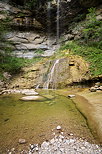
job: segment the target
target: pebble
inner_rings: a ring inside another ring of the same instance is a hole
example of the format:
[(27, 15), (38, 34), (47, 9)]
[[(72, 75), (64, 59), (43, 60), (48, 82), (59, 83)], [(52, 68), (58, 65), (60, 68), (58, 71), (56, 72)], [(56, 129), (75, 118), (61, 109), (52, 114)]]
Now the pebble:
[(61, 126), (57, 126), (56, 130), (57, 128), (57, 130), (61, 130)]
[[(61, 135), (61, 134), (57, 136), (56, 136), (50, 140), (48, 141), (44, 141), (41, 145), (41, 146), (37, 144), (30, 144), (29, 147), (29, 151), (24, 152), (24, 150), (21, 151), (22, 154), (83, 154), (81, 153), (86, 154), (102, 154), (102, 149), (99, 145), (95, 144), (92, 144), (87, 141), (83, 139), (83, 141), (80, 137), (79, 139), (74, 137), (70, 139), (70, 137), (67, 137)], [(9, 152), (9, 154), (12, 154), (12, 148)], [(26, 140), (24, 139), (20, 139), (20, 142)], [(14, 150), (16, 149), (14, 148), (13, 148)]]
[(35, 146), (34, 145), (30, 145), (30, 148), (33, 149), (34, 149)]
[(19, 144), (25, 144), (26, 142), (26, 140), (24, 139), (19, 139)]
[(75, 97), (75, 95), (68, 95), (69, 98)]
[(71, 136), (73, 136), (72, 132), (70, 135)]

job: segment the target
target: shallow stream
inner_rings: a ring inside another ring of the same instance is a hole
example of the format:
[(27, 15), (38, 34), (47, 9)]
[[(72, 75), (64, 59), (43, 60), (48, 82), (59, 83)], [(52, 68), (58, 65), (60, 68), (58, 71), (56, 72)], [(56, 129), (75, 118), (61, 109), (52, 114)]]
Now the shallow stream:
[[(0, 153), (2, 153), (8, 149), (15, 147), (20, 150), (27, 146), (31, 143), (39, 143), (39, 144), (46, 140), (53, 138), (54, 134), (54, 131), (56, 134), (56, 128), (59, 124), (62, 128), (63, 133), (64, 131), (64, 135), (68, 135), (73, 134), (74, 137), (80, 137), (85, 139), (91, 142), (94, 140), (92, 135), (89, 129), (88, 128), (86, 121), (84, 118), (76, 108), (74, 104), (71, 99), (68, 98), (57, 93), (56, 94), (56, 90), (41, 90), (39, 91), (40, 95), (44, 97), (44, 99), (39, 101), (22, 101), (18, 99), (22, 97), (22, 95), (6, 95), (0, 96)], [(24, 139), (28, 142), (27, 143), (23, 145), (18, 144), (19, 139)]]

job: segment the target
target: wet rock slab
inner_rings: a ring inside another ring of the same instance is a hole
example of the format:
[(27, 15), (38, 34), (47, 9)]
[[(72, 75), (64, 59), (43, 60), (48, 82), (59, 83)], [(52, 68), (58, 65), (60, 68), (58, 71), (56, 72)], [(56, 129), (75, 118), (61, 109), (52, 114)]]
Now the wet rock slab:
[(27, 101), (31, 101), (40, 100), (38, 101), (43, 100), (44, 100), (44, 98), (40, 96), (26, 96), (19, 99), (22, 100)]

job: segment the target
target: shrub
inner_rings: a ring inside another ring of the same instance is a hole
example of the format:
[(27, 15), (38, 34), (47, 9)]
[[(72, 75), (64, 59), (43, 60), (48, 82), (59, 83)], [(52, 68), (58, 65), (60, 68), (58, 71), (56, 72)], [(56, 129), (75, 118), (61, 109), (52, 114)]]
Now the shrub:
[(97, 47), (98, 48), (102, 49), (102, 43), (99, 42), (102, 42), (102, 34), (101, 36), (102, 32), (102, 21), (98, 20), (97, 21), (96, 14), (96, 10), (95, 8), (91, 8), (90, 7), (89, 12), (87, 15), (86, 20), (84, 24), (84, 29), (82, 30), (82, 34), (85, 41), (86, 44), (87, 42), (87, 44), (92, 46), (92, 45)]
[(83, 45), (78, 42), (69, 41), (68, 43), (60, 48), (60, 52), (63, 50), (70, 50), (72, 54), (74, 54), (82, 56), (90, 65), (90, 70), (92, 75), (94, 76), (101, 75), (102, 73), (102, 50), (100, 49), (95, 48), (97, 47), (91, 47), (86, 44), (87, 45)]

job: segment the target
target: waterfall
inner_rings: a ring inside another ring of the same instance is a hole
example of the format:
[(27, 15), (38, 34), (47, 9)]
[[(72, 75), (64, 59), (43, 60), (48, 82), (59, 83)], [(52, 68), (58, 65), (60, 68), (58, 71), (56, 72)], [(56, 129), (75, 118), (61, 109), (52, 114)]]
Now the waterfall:
[(41, 84), (38, 84), (35, 89), (38, 89), (40, 85)]
[(50, 8), (51, 10), (51, 2), (46, 3), (48, 4), (47, 7), (47, 16), (48, 20), (47, 18), (48, 22), (48, 26), (47, 24), (48, 30), (48, 36), (47, 34), (48, 38), (47, 41), (48, 39), (48, 48), (50, 48), (50, 38), (51, 28), (50, 24), (51, 14)]
[[(43, 87), (44, 89), (48, 89), (51, 82), (52, 83), (53, 81), (54, 73), (56, 66), (59, 62), (59, 58), (58, 60), (56, 60), (49, 74), (48, 73), (48, 78), (46, 82), (45, 82)], [(52, 90), (54, 88), (53, 83), (52, 85)]]
[(60, 19), (59, 21), (60, 17), (60, 0), (57, 0), (57, 36), (56, 41), (57, 39), (57, 45), (59, 42), (60, 34), (59, 33), (60, 23)]

